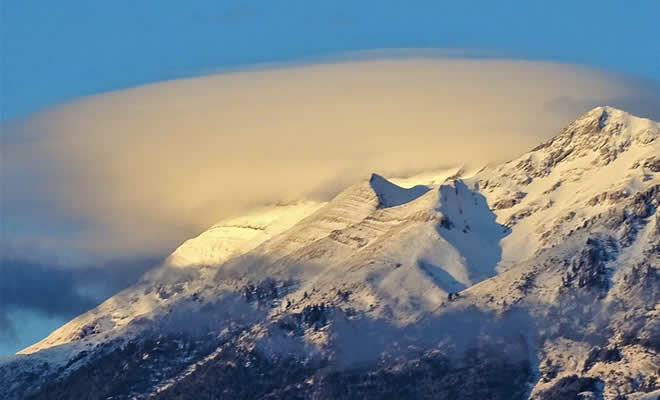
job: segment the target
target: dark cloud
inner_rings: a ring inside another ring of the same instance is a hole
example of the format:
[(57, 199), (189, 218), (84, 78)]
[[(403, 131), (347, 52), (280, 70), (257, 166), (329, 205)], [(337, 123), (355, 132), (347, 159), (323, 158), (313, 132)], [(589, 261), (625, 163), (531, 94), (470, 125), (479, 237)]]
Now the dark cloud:
[(3, 313), (0, 307), (0, 337), (3, 337), (12, 342), (16, 341), (17, 337), (16, 329), (11, 321), (7, 315)]
[(94, 301), (91, 297), (79, 293), (76, 287), (76, 273), (72, 270), (65, 270), (18, 260), (3, 259), (1, 268), (3, 278), (0, 282), (0, 310), (14, 307), (21, 308), (37, 309), (47, 314), (67, 314), (79, 312), (94, 305)]
[(146, 271), (159, 264), (160, 259), (156, 257), (128, 260), (116, 260), (105, 264), (71, 268), (60, 265), (57, 260), (51, 264), (22, 259), (14, 256), (2, 255), (0, 259), (0, 337), (21, 342), (21, 332), (17, 330), (10, 316), (12, 311), (31, 311), (49, 317), (58, 317), (64, 319), (69, 319), (94, 307), (107, 298), (136, 282)]

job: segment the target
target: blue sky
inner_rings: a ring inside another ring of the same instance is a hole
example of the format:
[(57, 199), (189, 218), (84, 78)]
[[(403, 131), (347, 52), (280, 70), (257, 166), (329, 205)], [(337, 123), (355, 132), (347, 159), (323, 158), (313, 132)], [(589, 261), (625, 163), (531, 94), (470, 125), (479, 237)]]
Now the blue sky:
[[(210, 73), (263, 63), (296, 62), (357, 51), (399, 48), (464, 50), (472, 54), (581, 64), (660, 83), (660, 36), (658, 32), (659, 0), (643, 0), (628, 2), (610, 0), (442, 1), (438, 0), (320, 1), (301, 0), (241, 1), (203, 0), (188, 2), (165, 0), (74, 1), (70, 0), (3, 0), (0, 30), (0, 119), (4, 122), (23, 118), (38, 110), (83, 96), (159, 81)], [(99, 300), (77, 292), (81, 281), (101, 276), (95, 272), (76, 276), (60, 271), (50, 278), (33, 283), (36, 291), (51, 290), (54, 282), (71, 290), (61, 303), (46, 305), (28, 299), (26, 312), (10, 321), (15, 312), (4, 314), (0, 303), (0, 356), (11, 353), (38, 339)], [(0, 279), (10, 286), (20, 271), (48, 271), (47, 266), (27, 264), (21, 260), (0, 267)], [(139, 274), (139, 268), (111, 285), (113, 290), (131, 283)], [(3, 329), (14, 324), (11, 342)], [(24, 288), (11, 287), (19, 295)]]
[(21, 118), (38, 109), (77, 97), (156, 81), (200, 74), (257, 63), (291, 61), (343, 52), (384, 48), (440, 48), (476, 50), (487, 54), (585, 64), (660, 82), (660, 42), (657, 31), (660, 2), (653, 0), (626, 2), (608, 0), (590, 1), (538, 0), (516, 1), (371, 1), (236, 1), (204, 0), (189, 2), (154, 0), (98, 2), (88, 1), (4, 0), (2, 4), (2, 104), (2, 120)]

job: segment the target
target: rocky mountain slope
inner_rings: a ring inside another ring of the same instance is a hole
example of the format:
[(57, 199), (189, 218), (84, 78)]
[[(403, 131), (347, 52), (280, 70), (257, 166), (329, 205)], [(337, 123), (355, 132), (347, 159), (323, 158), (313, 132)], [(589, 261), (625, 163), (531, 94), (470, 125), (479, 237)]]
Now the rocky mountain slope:
[(220, 223), (177, 249), (163, 265), (149, 273), (142, 281), (61, 327), (43, 340), (0, 363), (0, 398), (264, 398), (339, 398), (640, 399), (660, 395), (660, 213), (660, 124), (601, 106), (580, 117), (551, 140), (516, 159), (472, 173), (454, 170), (407, 179), (405, 189), (377, 175), (350, 187), (327, 203), (304, 202), (275, 206), (251, 215)]

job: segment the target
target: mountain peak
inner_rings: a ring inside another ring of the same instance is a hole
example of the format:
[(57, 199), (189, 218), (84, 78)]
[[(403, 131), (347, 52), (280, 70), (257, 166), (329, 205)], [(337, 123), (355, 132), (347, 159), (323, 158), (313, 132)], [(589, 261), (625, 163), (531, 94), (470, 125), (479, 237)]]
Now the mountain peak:
[(371, 187), (379, 198), (380, 206), (385, 208), (398, 206), (412, 201), (421, 196), (430, 190), (427, 186), (419, 185), (409, 188), (403, 188), (389, 181), (380, 175), (373, 173), (370, 178), (369, 183)]
[(621, 124), (626, 120), (633, 118), (638, 118), (622, 110), (609, 106), (598, 106), (584, 114), (575, 121), (574, 124), (578, 124), (584, 126), (588, 126), (599, 132), (605, 130), (606, 127)]
[[(634, 116), (624, 111), (608, 106), (599, 106), (584, 114), (561, 131), (557, 136), (535, 148), (529, 153), (520, 158), (527, 159), (532, 156), (542, 161), (538, 163), (540, 167), (540, 174), (546, 175), (557, 163), (590, 156), (594, 165), (606, 165), (616, 159), (623, 153), (635, 147), (648, 145), (656, 140), (660, 135), (660, 124), (654, 121)], [(525, 165), (525, 169), (529, 169), (530, 165)]]
[(585, 113), (565, 128), (562, 132), (571, 131), (575, 131), (578, 127), (582, 133), (590, 134), (604, 132), (604, 133), (615, 134), (623, 133), (631, 137), (635, 137), (648, 132), (655, 133), (659, 130), (659, 126), (658, 122), (631, 114), (623, 110), (608, 106), (599, 106)]

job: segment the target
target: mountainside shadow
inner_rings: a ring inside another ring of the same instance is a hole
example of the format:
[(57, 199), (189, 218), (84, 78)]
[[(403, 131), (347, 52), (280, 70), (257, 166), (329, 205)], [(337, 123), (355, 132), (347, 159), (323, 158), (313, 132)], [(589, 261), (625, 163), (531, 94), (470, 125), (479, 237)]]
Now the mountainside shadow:
[(369, 180), (369, 184), (378, 197), (381, 208), (396, 207), (408, 203), (422, 196), (430, 190), (427, 186), (419, 185), (409, 188), (403, 188), (391, 182), (379, 175), (374, 173)]
[(460, 180), (455, 180), (452, 185), (443, 185), (439, 188), (440, 194), (439, 203), (436, 210), (443, 214), (443, 221), (436, 228), (438, 233), (453, 246), (457, 249), (466, 262), (470, 275), (470, 279), (473, 284), (497, 275), (496, 267), (502, 258), (502, 250), (500, 241), (511, 233), (510, 228), (496, 222), (497, 217), (491, 210), (485, 197), (478, 192), (470, 189)]
[(418, 267), (441, 289), (448, 293), (461, 291), (467, 288), (467, 286), (455, 279), (453, 275), (445, 269), (430, 262), (429, 261), (420, 259), (417, 262)]

